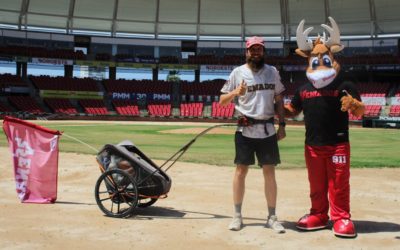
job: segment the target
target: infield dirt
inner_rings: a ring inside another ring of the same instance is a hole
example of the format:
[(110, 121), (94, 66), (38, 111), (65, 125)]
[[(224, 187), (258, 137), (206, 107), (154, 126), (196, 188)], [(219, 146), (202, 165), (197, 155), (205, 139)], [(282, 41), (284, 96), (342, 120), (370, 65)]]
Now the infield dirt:
[(168, 198), (157, 201), (152, 207), (136, 210), (132, 217), (125, 219), (117, 219), (104, 216), (96, 204), (94, 197), (94, 185), (100, 174), (94, 156), (68, 153), (60, 153), (58, 188), (58, 198), (56, 204), (21, 204), (17, 198), (9, 148), (0, 147), (1, 166), (0, 185), (2, 192), (0, 200), (0, 249), (7, 249), (192, 249), (375, 249), (399, 249), (400, 243), (400, 169), (351, 169), (351, 204), (352, 216), (358, 231), (358, 237), (354, 239), (336, 238), (330, 229), (313, 232), (299, 232), (295, 227), (295, 221), (309, 210), (308, 183), (305, 169), (277, 169), (278, 193), (278, 217), (286, 228), (286, 234), (278, 234), (264, 227), (266, 215), (266, 205), (262, 190), (263, 180), (261, 171), (257, 168), (250, 169), (247, 179), (246, 193), (243, 210), (245, 228), (238, 232), (232, 232), (227, 229), (233, 209), (231, 184), (234, 168), (212, 166), (179, 162), (167, 172), (172, 179), (172, 187)]

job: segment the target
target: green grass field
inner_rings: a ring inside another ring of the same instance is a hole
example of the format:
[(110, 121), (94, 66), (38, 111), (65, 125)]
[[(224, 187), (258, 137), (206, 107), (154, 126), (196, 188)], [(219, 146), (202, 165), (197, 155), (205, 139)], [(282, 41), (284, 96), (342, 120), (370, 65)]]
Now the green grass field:
[[(35, 121), (35, 123), (53, 129), (62, 131), (68, 135), (77, 138), (98, 149), (105, 144), (115, 144), (126, 139), (130, 140), (149, 157), (154, 160), (166, 160), (197, 135), (198, 128), (204, 129), (208, 128), (203, 124), (198, 126), (164, 125), (150, 125), (114, 124), (107, 123), (89, 124), (79, 122), (73, 123), (51, 123)], [(351, 137), (352, 155), (351, 163), (352, 167), (400, 167), (400, 129), (381, 129), (351, 128), (350, 133)], [(219, 134), (206, 134), (197, 140), (182, 157), (180, 161), (203, 163), (222, 166), (233, 166), (234, 148), (233, 135)], [(288, 126), (287, 131), (287, 136), (284, 140), (279, 142), (282, 163), (281, 167), (285, 168), (304, 167), (303, 149), (304, 145), (304, 126), (294, 127)], [(60, 151), (96, 155), (94, 151), (86, 146), (71, 139), (66, 136), (62, 136), (60, 142)], [(162, 133), (162, 131), (183, 128), (196, 128), (196, 134), (178, 134)], [(0, 137), (0, 146), (4, 147), (7, 145), (4, 133)], [(226, 127), (234, 132), (234, 127)]]

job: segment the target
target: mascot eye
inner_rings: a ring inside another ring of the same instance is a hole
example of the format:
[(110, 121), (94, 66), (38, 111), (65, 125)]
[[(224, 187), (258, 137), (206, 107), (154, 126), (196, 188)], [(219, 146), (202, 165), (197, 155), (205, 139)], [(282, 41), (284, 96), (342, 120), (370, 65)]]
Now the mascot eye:
[(315, 57), (311, 59), (311, 65), (312, 69), (316, 69), (319, 65), (319, 61), (318, 57)]
[(325, 55), (323, 58), (323, 64), (327, 67), (332, 67), (332, 62), (329, 56)]

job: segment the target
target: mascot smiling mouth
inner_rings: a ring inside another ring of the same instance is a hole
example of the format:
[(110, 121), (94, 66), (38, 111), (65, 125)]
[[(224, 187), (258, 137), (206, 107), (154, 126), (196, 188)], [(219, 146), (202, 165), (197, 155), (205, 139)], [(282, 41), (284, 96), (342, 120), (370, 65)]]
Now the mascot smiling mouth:
[(308, 80), (312, 83), (315, 88), (319, 89), (324, 87), (330, 84), (335, 78), (337, 73), (335, 69), (332, 68), (330, 69), (317, 70), (315, 71), (306, 73)]

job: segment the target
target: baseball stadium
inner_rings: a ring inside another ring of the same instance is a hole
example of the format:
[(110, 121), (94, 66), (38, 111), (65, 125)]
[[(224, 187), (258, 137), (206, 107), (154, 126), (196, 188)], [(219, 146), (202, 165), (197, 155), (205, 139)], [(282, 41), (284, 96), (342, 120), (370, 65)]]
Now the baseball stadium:
[[(4, 133), (0, 133), (0, 186), (3, 191), (0, 200), (0, 249), (328, 249), (398, 249), (400, 243), (400, 2), (395, 0), (49, 0), (0, 0), (0, 114)], [(276, 182), (272, 192), (269, 181)]]

